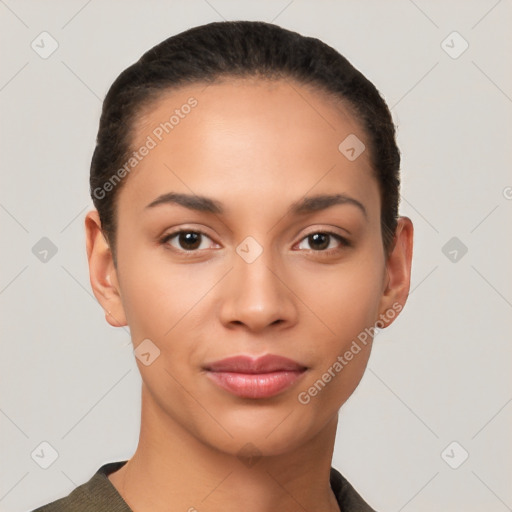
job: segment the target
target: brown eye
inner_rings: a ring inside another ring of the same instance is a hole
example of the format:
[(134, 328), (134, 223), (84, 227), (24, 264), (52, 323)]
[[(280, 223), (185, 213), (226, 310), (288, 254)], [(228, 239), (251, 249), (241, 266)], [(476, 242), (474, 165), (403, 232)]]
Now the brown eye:
[[(207, 239), (211, 240), (206, 234), (199, 231), (185, 230), (181, 230), (164, 237), (161, 242), (164, 244), (168, 244), (178, 250), (190, 252), (197, 252), (197, 249), (201, 248), (201, 244)], [(201, 249), (206, 249), (209, 247), (207, 243), (207, 246)], [(175, 240), (177, 243), (170, 243)]]
[[(299, 248), (308, 249), (308, 247), (300, 247), (305, 241), (309, 245), (309, 249), (313, 251), (329, 253), (334, 252), (341, 249), (345, 246), (350, 246), (350, 243), (344, 237), (332, 232), (317, 232), (311, 233), (302, 239)], [(338, 242), (337, 247), (335, 242), (333, 246), (333, 240)]]
[(178, 242), (181, 248), (188, 250), (192, 250), (196, 249), (200, 246), (201, 240), (201, 234), (196, 232), (182, 232), (178, 234)]
[(310, 245), (315, 250), (324, 250), (328, 248), (330, 240), (330, 235), (323, 233), (315, 233), (307, 237)]

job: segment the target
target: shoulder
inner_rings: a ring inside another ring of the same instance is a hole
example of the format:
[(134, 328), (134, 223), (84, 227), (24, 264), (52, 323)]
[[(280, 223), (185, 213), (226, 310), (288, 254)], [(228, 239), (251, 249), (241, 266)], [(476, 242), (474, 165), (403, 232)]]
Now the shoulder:
[(376, 512), (360, 495), (345, 477), (338, 471), (335, 468), (331, 467), (330, 479), (331, 481), (331, 486), (335, 495), (341, 510), (349, 512)]
[(106, 476), (110, 473), (120, 468), (127, 461), (118, 461), (105, 464), (99, 468), (93, 476), (86, 482), (78, 486), (66, 496), (46, 504), (30, 512), (132, 512)]

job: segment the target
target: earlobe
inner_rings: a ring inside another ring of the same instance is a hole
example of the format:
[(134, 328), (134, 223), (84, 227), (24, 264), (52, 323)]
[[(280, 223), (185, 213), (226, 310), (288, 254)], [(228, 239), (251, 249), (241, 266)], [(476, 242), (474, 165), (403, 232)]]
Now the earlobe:
[(85, 220), (86, 242), (86, 246), (89, 269), (90, 283), (95, 296), (105, 312), (105, 318), (108, 323), (115, 327), (119, 327), (127, 325), (126, 318), (121, 299), (120, 291), (116, 276), (116, 271), (111, 250), (109, 245), (101, 229), (101, 223), (97, 209), (87, 213)]
[(403, 308), (406, 302), (409, 293), (413, 250), (413, 225), (411, 220), (407, 217), (399, 217), (394, 239), (394, 245), (390, 253), (386, 262), (386, 275), (385, 284), (381, 301), (380, 314), (379, 318), (381, 326), (386, 327), (390, 325), (398, 315)]

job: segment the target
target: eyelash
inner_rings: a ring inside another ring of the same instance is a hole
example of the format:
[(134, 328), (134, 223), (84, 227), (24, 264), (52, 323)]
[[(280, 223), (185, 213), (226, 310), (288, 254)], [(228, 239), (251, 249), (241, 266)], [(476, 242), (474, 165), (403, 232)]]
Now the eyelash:
[[(345, 248), (352, 247), (352, 243), (344, 237), (334, 232), (326, 230), (316, 230), (305, 235), (299, 242), (299, 244), (310, 236), (316, 234), (320, 234), (327, 235), (334, 238), (340, 242), (341, 246), (333, 249), (319, 250), (310, 249), (309, 251), (317, 254), (321, 256), (330, 256), (344, 249)], [(211, 239), (206, 233), (200, 230), (182, 229), (166, 235), (159, 241), (163, 245), (167, 245), (170, 240), (182, 233), (193, 233), (201, 235)], [(171, 249), (179, 252), (187, 257), (194, 257), (201, 250), (191, 250), (177, 249), (173, 247)]]

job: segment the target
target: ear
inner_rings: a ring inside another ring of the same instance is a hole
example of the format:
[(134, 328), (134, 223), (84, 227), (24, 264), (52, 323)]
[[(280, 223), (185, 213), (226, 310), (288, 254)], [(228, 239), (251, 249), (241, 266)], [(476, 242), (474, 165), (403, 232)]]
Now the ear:
[(127, 325), (125, 313), (122, 303), (116, 269), (113, 260), (111, 249), (101, 229), (101, 223), (97, 209), (87, 213), (85, 219), (86, 245), (91, 287), (96, 298), (105, 311), (105, 318), (108, 323), (115, 327), (121, 327)]
[(398, 221), (393, 242), (393, 247), (386, 262), (386, 276), (383, 286), (383, 294), (381, 299), (379, 320), (376, 325), (380, 328), (385, 328), (391, 324), (405, 305), (410, 289), (410, 283), (413, 247), (413, 226), (412, 221), (407, 217), (403, 216), (398, 218)]

